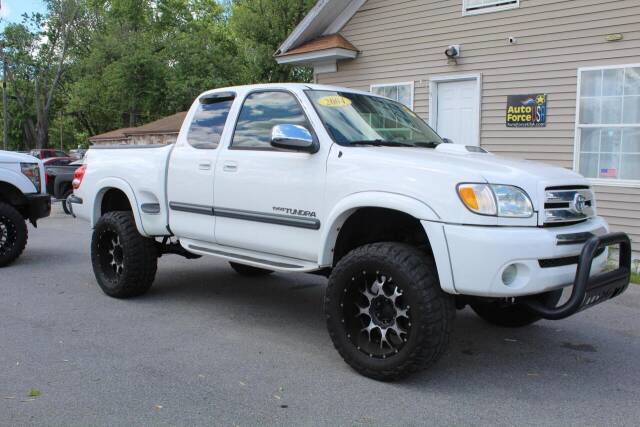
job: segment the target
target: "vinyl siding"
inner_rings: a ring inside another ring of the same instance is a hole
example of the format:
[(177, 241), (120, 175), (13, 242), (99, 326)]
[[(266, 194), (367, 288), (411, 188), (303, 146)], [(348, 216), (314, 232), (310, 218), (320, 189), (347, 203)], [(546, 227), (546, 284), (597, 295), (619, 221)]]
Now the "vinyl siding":
[[(369, 90), (370, 84), (415, 81), (414, 108), (426, 121), (429, 116), (429, 78), (433, 76), (478, 73), (482, 75), (480, 139), (483, 147), (497, 154), (518, 158), (541, 161), (561, 167), (573, 168), (577, 77), (578, 67), (640, 63), (640, 0), (520, 0), (520, 8), (471, 16), (462, 16), (462, 0), (368, 0), (340, 33), (362, 52), (356, 60), (339, 62), (337, 73), (317, 75), (317, 82)], [(600, 212), (615, 229), (629, 233), (634, 241), (634, 251), (640, 256), (640, 188), (597, 186), (596, 190)], [(548, 93), (547, 128), (529, 129), (508, 129), (504, 122), (507, 94)], [(461, 44), (463, 53), (457, 65), (449, 63), (443, 52), (450, 44)], [(607, 42), (604, 35), (620, 32), (625, 37), (621, 41)], [(517, 44), (509, 45), (508, 36), (517, 37)]]

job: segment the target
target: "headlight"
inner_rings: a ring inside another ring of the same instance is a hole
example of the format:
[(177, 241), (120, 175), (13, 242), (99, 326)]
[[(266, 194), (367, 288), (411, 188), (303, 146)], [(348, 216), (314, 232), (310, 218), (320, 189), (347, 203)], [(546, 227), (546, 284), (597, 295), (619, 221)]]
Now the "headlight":
[(41, 180), (39, 164), (37, 163), (21, 163), (21, 172), (32, 182), (36, 189), (38, 193), (41, 191)]
[(458, 184), (458, 195), (465, 206), (473, 212), (479, 214), (484, 215), (517, 218), (530, 218), (533, 214), (533, 205), (528, 195), (521, 189), (517, 187), (505, 185), (479, 184), (470, 184)]

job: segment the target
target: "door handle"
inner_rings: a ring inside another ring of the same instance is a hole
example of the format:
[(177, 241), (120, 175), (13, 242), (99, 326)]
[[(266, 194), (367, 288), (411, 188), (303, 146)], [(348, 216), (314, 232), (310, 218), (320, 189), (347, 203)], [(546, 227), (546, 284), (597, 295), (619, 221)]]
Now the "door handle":
[(202, 161), (198, 163), (198, 169), (206, 171), (207, 170), (211, 170), (211, 162), (209, 161)]
[(238, 166), (236, 162), (228, 161), (223, 164), (223, 170), (227, 172), (236, 172), (238, 168)]

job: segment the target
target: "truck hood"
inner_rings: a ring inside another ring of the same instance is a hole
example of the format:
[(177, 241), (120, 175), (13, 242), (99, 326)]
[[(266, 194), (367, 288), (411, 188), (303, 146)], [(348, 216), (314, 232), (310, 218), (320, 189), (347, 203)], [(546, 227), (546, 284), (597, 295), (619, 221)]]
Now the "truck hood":
[(530, 161), (510, 159), (484, 152), (476, 147), (457, 146), (452, 144), (443, 144), (434, 149), (401, 147), (368, 147), (340, 148), (344, 153), (342, 160), (331, 163), (330, 170), (335, 170), (336, 180), (344, 184), (348, 178), (359, 192), (377, 190), (406, 195), (427, 203), (438, 215), (442, 221), (454, 223), (489, 225), (516, 225), (533, 226), (538, 225), (538, 214), (528, 220), (490, 217), (473, 214), (463, 207), (456, 194), (456, 186), (461, 183), (485, 183), (511, 185), (523, 189), (530, 197), (536, 212), (544, 211), (545, 188), (556, 186), (580, 186), (589, 185), (588, 181), (580, 175), (570, 170)]
[(463, 168), (479, 174), (489, 183), (516, 185), (523, 182), (539, 181), (544, 182), (562, 182), (566, 185), (588, 185), (584, 177), (573, 171), (566, 169), (532, 161), (511, 159), (499, 156), (486, 152), (477, 152), (477, 147), (471, 147), (449, 144), (441, 144), (434, 151), (436, 156), (443, 155), (442, 160), (455, 162), (456, 167)]
[(39, 160), (33, 156), (26, 154), (7, 151), (0, 150), (0, 163), (18, 163), (22, 162), (27, 163), (39, 163)]

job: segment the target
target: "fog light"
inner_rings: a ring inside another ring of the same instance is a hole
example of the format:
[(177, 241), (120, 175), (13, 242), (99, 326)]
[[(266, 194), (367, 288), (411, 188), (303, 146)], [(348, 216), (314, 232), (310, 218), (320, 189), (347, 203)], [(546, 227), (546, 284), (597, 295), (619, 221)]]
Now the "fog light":
[(512, 285), (515, 281), (518, 273), (518, 269), (516, 265), (517, 264), (512, 264), (505, 268), (502, 274), (502, 280), (505, 285), (508, 286)]

